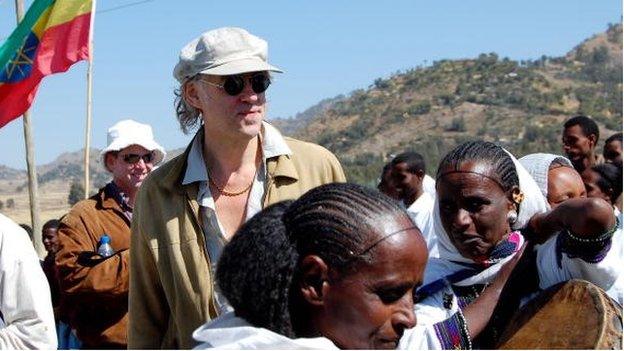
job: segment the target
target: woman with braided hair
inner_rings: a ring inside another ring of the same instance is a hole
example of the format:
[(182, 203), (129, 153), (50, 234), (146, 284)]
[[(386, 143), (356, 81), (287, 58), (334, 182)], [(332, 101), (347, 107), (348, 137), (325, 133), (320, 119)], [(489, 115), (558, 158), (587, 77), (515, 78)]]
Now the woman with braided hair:
[(200, 347), (249, 349), (264, 348), (347, 348), (394, 349), (404, 331), (415, 326), (413, 307), (413, 289), (421, 283), (427, 259), (426, 245), (418, 229), (404, 210), (388, 197), (374, 190), (351, 184), (335, 183), (314, 188), (295, 201), (285, 201), (269, 207), (249, 220), (225, 247), (217, 268), (217, 284), (235, 312), (227, 314), (195, 331), (194, 338), (203, 343)]
[[(494, 348), (501, 328), (515, 310), (542, 289), (575, 278), (587, 280), (606, 290), (613, 285), (622, 261), (613, 255), (607, 256), (617, 221), (609, 204), (600, 199), (579, 198), (566, 200), (549, 212), (546, 200), (532, 178), (516, 159), (502, 148), (490, 142), (474, 141), (460, 145), (447, 154), (439, 165), (436, 184), (437, 196), (434, 212), (435, 230), (439, 239), (440, 259), (430, 259), (426, 269), (424, 283), (416, 292), (416, 314), (420, 324), (435, 324), (454, 316), (464, 325), (472, 337), (480, 336), (474, 341), (457, 337), (457, 328), (448, 328), (439, 332), (442, 345), (446, 348)], [(525, 245), (525, 237), (530, 239), (522, 259), (503, 291), (491, 283), (506, 262), (514, 259)], [(494, 313), (481, 313), (481, 321), (475, 318), (465, 321), (462, 316), (471, 314), (476, 307), (475, 301), (487, 295), (501, 301)]]
[[(235, 310), (199, 328), (192, 336), (201, 343), (198, 348), (257, 349), (347, 348), (388, 349), (400, 348), (423, 349), (442, 349), (437, 333), (453, 324), (445, 321), (432, 326), (416, 326), (413, 297), (414, 289), (421, 284), (427, 259), (427, 248), (421, 234), (406, 212), (391, 199), (374, 190), (352, 184), (336, 183), (314, 188), (296, 201), (282, 202), (267, 208), (245, 224), (225, 247), (217, 269), (217, 281), (221, 290)], [(513, 265), (507, 265), (493, 283), (502, 287)], [(468, 313), (465, 319), (472, 320)]]

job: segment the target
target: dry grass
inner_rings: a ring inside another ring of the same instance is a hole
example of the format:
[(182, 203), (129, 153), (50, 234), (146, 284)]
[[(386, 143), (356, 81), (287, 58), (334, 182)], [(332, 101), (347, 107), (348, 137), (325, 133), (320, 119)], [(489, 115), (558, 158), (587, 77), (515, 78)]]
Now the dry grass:
[[(24, 183), (25, 179), (19, 181), (13, 180), (9, 181), (5, 180), (0, 180), (0, 200), (4, 205), (1, 212), (16, 222), (30, 224), (31, 222), (28, 187), (20, 191), (16, 191), (17, 186)], [(67, 198), (70, 184), (61, 180), (55, 180), (45, 184), (39, 188), (39, 194), (40, 220), (42, 224), (51, 219), (58, 218), (67, 213), (70, 207), (67, 202)], [(9, 208), (7, 204), (12, 198), (15, 205)]]

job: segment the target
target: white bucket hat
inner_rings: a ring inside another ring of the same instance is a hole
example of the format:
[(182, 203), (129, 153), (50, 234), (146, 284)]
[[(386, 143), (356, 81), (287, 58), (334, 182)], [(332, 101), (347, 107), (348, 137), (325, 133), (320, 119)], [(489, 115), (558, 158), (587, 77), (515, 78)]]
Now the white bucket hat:
[(166, 155), (164, 149), (154, 139), (151, 126), (137, 122), (130, 119), (126, 119), (118, 122), (108, 129), (107, 136), (108, 146), (100, 152), (100, 156), (106, 169), (106, 163), (105, 156), (108, 152), (115, 151), (119, 151), (131, 145), (138, 145), (154, 153), (154, 159), (153, 164), (154, 166), (160, 163)]
[(280, 69), (271, 65), (267, 62), (268, 52), (268, 45), (266, 41), (249, 33), (244, 29), (233, 27), (223, 27), (206, 32), (183, 47), (179, 56), (179, 60), (174, 69), (173, 76), (181, 83), (197, 74), (224, 75), (230, 75), (261, 71), (269, 71), (283, 73)]

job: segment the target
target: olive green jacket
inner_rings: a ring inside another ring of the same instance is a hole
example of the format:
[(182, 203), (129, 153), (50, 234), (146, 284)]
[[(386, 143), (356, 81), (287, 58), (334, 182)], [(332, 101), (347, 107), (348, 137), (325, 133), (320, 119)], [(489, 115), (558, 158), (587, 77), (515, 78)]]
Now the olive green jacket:
[[(152, 172), (142, 185), (137, 196), (133, 215), (130, 260), (129, 326), (128, 349), (189, 349), (196, 345), (191, 334), (198, 327), (217, 316), (213, 292), (213, 278), (199, 217), (199, 206), (197, 202), (198, 182), (182, 186), (190, 145), (185, 152)], [(345, 181), (344, 173), (336, 157), (323, 147), (289, 138), (284, 138), (293, 153), (267, 159), (267, 176), (264, 207), (283, 200), (294, 199), (311, 189), (322, 184)]]

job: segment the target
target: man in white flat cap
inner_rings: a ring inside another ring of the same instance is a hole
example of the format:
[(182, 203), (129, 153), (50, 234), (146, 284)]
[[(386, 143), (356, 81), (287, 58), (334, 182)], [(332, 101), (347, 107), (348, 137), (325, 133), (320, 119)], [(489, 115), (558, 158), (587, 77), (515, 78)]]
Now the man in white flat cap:
[(282, 136), (274, 127), (264, 121), (266, 110), (266, 91), (271, 82), (270, 72), (283, 72), (267, 62), (268, 43), (240, 28), (227, 27), (208, 31), (189, 43), (182, 49), (173, 74), (181, 86), (177, 92), (176, 113), (182, 129), (186, 134), (198, 126), (198, 131), (184, 153), (156, 170), (145, 182), (137, 197), (137, 204), (132, 226), (129, 348), (192, 348), (195, 344), (191, 335), (196, 328), (229, 308), (216, 289), (214, 270), (223, 247), (243, 223), (266, 206), (284, 200), (297, 198), (310, 189), (326, 183), (345, 181), (344, 173), (336, 157), (323, 147)]
[[(58, 231), (59, 249), (55, 258), (61, 290), (60, 314), (67, 319), (85, 348), (106, 349), (127, 347), (129, 268), (130, 227), (137, 192), (143, 181), (152, 170), (165, 156), (164, 150), (154, 139), (151, 126), (131, 120), (122, 120), (108, 129), (108, 146), (100, 153), (105, 167), (112, 175), (113, 179), (90, 198), (77, 203), (61, 221)], [(103, 257), (97, 252), (106, 235), (114, 252), (111, 256)]]

